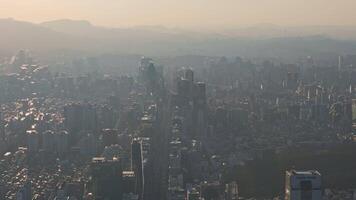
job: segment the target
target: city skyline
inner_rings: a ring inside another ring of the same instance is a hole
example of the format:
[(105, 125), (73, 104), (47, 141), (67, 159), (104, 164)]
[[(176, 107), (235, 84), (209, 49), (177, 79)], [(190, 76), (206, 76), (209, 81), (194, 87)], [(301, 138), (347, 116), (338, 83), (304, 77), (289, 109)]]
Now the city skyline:
[(192, 0), (0, 0), (0, 200), (248, 200), (356, 200), (356, 27), (355, 0)]

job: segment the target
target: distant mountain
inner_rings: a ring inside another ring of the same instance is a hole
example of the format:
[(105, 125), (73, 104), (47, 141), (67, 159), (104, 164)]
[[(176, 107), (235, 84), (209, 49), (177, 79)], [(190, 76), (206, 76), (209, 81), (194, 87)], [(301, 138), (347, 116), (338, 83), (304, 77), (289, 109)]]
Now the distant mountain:
[[(83, 45), (84, 44), (80, 38), (63, 34), (44, 27), (42, 26), (26, 22), (18, 21), (11, 19), (0, 19), (0, 28), (1, 32), (0, 37), (0, 46), (1, 50), (6, 51), (15, 51), (19, 49), (33, 49), (37, 50), (44, 51), (51, 49), (61, 49), (70, 48)], [(85, 45), (80, 48), (85, 49)]]
[(297, 37), (304, 37), (317, 35), (321, 35), (335, 39), (356, 40), (356, 26), (282, 26), (271, 24), (259, 24), (251, 26), (234, 28), (223, 30), (215, 31), (215, 34), (211, 32), (206, 33), (202, 32), (168, 28), (163, 26), (137, 26), (130, 28), (106, 28), (93, 25), (90, 22), (82, 20), (73, 20), (64, 19), (46, 22), (40, 24), (43, 26), (59, 32), (74, 35), (97, 37), (117, 37), (117, 34), (134, 34), (149, 35), (156, 34), (162, 37), (162, 34), (173, 35), (188, 35), (192, 37), (214, 38), (235, 37), (254, 39), (263, 39)]
[(202, 36), (211, 36), (214, 34), (207, 34), (195, 32), (184, 30), (167, 28), (163, 26), (137, 26), (129, 28), (110, 28), (92, 25), (90, 22), (83, 20), (75, 20), (63, 19), (59, 20), (44, 22), (40, 24), (40, 25), (58, 32), (74, 35), (85, 36), (93, 38), (112, 38), (132, 36), (136, 36), (144, 37), (148, 36), (157, 38), (158, 37), (173, 37), (179, 35), (188, 35), (193, 36), (197, 35)]
[(314, 35), (323, 35), (335, 39), (356, 40), (356, 26), (280, 26), (272, 24), (259, 24), (257, 25), (237, 28), (221, 31), (226, 35), (237, 37), (265, 38), (286, 37), (302, 37)]
[[(282, 31), (279, 26), (267, 25), (260, 26), (253, 28), (234, 30), (223, 34), (201, 33), (168, 28), (157, 26), (148, 26), (128, 28), (108, 28), (96, 26), (87, 21), (59, 20), (37, 24), (18, 21), (11, 19), (0, 19), (0, 52), (13, 52), (19, 49), (28, 49), (40, 52), (63, 50), (70, 51), (80, 51), (95, 54), (109, 53), (122, 54), (135, 54), (153, 56), (201, 55), (214, 56), (235, 56), (258, 57), (276, 57), (295, 58), (308, 55), (333, 54), (356, 54), (356, 42), (349, 40), (343, 40), (333, 39), (323, 34), (304, 35), (292, 34), (281, 35), (277, 34)], [(270, 35), (266, 33), (268, 28)]]
[(88, 21), (81, 20), (77, 20), (61, 19), (63, 20), (58, 20), (46, 22), (41, 23), (40, 25), (49, 29), (62, 33), (64, 33), (72, 35), (81, 35), (85, 33), (89, 33), (94, 30), (97, 29)]

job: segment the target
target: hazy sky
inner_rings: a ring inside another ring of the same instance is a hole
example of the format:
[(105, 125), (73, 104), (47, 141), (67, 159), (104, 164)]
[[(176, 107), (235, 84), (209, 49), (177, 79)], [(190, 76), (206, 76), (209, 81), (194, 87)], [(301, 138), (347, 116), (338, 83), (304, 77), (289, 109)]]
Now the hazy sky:
[(110, 26), (161, 25), (172, 27), (223, 27), (245, 25), (250, 25), (264, 23), (271, 23), (279, 25), (356, 25), (356, 0), (0, 0), (0, 18), (13, 18), (21, 20), (36, 22), (65, 18), (74, 19), (83, 19), (88, 20), (97, 25)]

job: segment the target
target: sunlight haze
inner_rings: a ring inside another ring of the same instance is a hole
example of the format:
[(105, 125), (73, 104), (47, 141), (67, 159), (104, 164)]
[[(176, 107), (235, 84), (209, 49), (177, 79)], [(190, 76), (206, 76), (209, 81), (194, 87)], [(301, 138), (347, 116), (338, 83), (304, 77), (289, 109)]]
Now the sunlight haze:
[(297, 1), (287, 0), (184, 0), (177, 1), (173, 0), (66, 0), (0, 0), (0, 18), (11, 18), (39, 23), (40, 22), (64, 18), (69, 19), (76, 19), (87, 20), (97, 25), (114, 27), (127, 26), (150, 25), (160, 25), (170, 27), (211, 28), (216, 28), (248, 25), (268, 23), (280, 25), (295, 25), (299, 26), (310, 25), (355, 25), (356, 17), (354, 10), (356, 4), (356, 0), (341, 0), (337, 1), (325, 0), (301, 0)]

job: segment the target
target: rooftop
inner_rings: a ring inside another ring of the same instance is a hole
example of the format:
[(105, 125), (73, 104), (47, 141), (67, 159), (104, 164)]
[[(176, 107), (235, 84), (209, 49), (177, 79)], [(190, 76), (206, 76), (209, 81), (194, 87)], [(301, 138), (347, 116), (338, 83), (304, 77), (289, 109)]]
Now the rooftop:
[(297, 170), (291, 170), (290, 173), (292, 173), (294, 175), (299, 175), (303, 176), (316, 175), (320, 176), (321, 174), (316, 170), (308, 170), (304, 171), (300, 170), (301, 171)]

